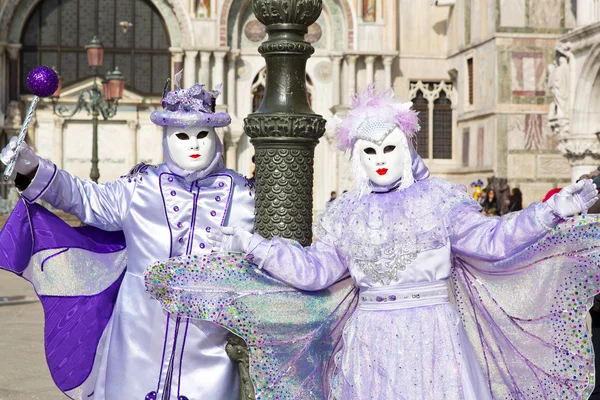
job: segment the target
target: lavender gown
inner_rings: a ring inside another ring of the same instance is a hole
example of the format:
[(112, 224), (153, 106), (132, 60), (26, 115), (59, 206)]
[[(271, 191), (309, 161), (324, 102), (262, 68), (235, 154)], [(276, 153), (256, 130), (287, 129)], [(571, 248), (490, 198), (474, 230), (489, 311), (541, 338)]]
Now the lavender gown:
[(360, 289), (358, 309), (347, 323), (343, 335), (343, 349), (338, 356), (332, 395), (333, 399), (459, 399), (480, 400), (489, 399), (490, 395), (486, 380), (468, 339), (455, 306), (450, 303), (448, 283), (451, 274), (453, 253), (499, 261), (516, 253), (537, 240), (556, 224), (557, 219), (546, 204), (537, 203), (513, 218), (488, 218), (479, 213), (479, 207), (466, 193), (448, 182), (430, 178), (416, 183), (404, 192), (377, 193), (358, 198), (355, 192), (345, 193), (331, 205), (315, 230), (318, 239), (310, 248), (302, 248), (277, 238), (251, 245), (253, 261), (274, 277), (302, 290), (318, 290), (328, 287), (349, 271), (356, 286)]
[[(215, 322), (246, 338), (251, 352), (251, 372), (260, 400), (273, 399), (399, 400), (460, 399), (586, 399), (594, 385), (593, 354), (584, 319), (592, 298), (599, 290), (600, 230), (597, 216), (577, 217), (561, 223), (545, 203), (535, 203), (523, 211), (500, 218), (480, 215), (480, 206), (460, 187), (429, 176), (418, 156), (414, 155), (413, 169), (416, 183), (407, 189), (359, 196), (350, 191), (333, 202), (314, 229), (317, 240), (309, 248), (277, 237), (267, 241), (255, 233), (247, 257), (262, 270), (241, 263), (234, 255), (214, 256), (201, 259), (178, 258), (156, 264), (147, 271), (146, 286), (168, 311)], [(358, 290), (358, 304), (348, 298), (343, 279), (349, 272), (353, 284)], [(334, 286), (324, 292), (296, 292), (278, 280), (300, 289), (312, 291)]]

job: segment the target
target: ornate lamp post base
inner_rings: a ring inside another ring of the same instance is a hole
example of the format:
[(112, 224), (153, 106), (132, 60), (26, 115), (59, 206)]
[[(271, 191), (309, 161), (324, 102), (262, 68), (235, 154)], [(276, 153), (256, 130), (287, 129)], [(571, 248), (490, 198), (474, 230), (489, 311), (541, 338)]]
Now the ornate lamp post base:
[(238, 365), (238, 369), (240, 376), (240, 383), (239, 400), (256, 400), (255, 393), (249, 371), (249, 355), (247, 347), (243, 339), (235, 335), (231, 334), (228, 338), (228, 343), (226, 346), (226, 350), (227, 354), (232, 361)]

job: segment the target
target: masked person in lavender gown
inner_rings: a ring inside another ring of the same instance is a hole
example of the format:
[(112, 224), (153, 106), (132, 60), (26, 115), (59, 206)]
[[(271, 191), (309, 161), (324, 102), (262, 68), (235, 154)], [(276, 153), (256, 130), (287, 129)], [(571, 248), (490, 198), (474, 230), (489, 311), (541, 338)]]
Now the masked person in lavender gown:
[[(222, 158), (223, 147), (214, 129), (230, 124), (230, 115), (213, 110), (218, 91), (209, 92), (200, 85), (195, 86), (166, 93), (162, 101), (163, 110), (151, 113), (152, 121), (163, 128), (163, 148), (166, 161), (158, 166), (139, 164), (126, 175), (111, 183), (97, 184), (74, 177), (51, 162), (36, 156), (28, 145), (21, 150), (16, 166), (22, 198), (1, 234), (3, 248), (0, 254), (0, 267), (14, 272), (31, 281), (42, 301), (46, 315), (45, 334), (46, 354), (53, 379), (65, 394), (76, 399), (137, 399), (220, 400), (237, 398), (239, 388), (237, 369), (225, 352), (228, 330), (208, 322), (193, 324), (183, 317), (171, 318), (145, 293), (143, 270), (152, 262), (178, 255), (210, 253), (207, 234), (221, 226), (232, 225), (252, 229), (254, 214), (253, 193), (245, 178), (225, 167)], [(41, 199), (55, 207), (77, 216), (87, 227), (72, 229), (34, 203)], [(2, 151), (2, 161), (6, 163), (14, 157), (14, 140)]]
[[(363, 94), (356, 97), (346, 119), (330, 123), (342, 149), (350, 151), (358, 189), (343, 194), (330, 205), (314, 228), (316, 240), (309, 248), (276, 236), (269, 240), (238, 227), (227, 227), (210, 234), (211, 243), (223, 252), (244, 252), (253, 265), (242, 261), (236, 253), (213, 254), (210, 258), (180, 257), (155, 264), (147, 270), (146, 286), (165, 309), (218, 323), (243, 336), (249, 344), (252, 376), (260, 399), (411, 399), (549, 399), (585, 398), (593, 387), (593, 357), (584, 319), (592, 298), (600, 289), (598, 274), (600, 230), (595, 216), (571, 217), (588, 209), (595, 201), (595, 187), (589, 179), (564, 188), (546, 203), (537, 203), (504, 217), (484, 217), (480, 212), (481, 206), (467, 194), (465, 188), (431, 176), (411, 143), (420, 126), (410, 103), (395, 102), (392, 90), (377, 93), (373, 85)], [(348, 301), (348, 294), (338, 288), (350, 274), (356, 301)]]

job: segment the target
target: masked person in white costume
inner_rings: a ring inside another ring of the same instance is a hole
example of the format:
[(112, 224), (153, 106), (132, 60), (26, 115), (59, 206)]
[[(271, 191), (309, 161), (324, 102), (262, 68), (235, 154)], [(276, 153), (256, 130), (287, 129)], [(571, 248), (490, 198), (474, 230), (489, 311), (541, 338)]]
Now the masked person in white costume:
[[(0, 266), (24, 277), (34, 284), (46, 311), (46, 352), (51, 373), (58, 387), (69, 397), (79, 399), (136, 399), (221, 400), (238, 398), (238, 371), (225, 352), (228, 331), (212, 323), (192, 324), (185, 318), (172, 318), (144, 291), (143, 270), (153, 261), (180, 255), (210, 253), (207, 234), (224, 226), (241, 226), (248, 231), (253, 228), (254, 202), (252, 185), (243, 177), (223, 166), (223, 146), (215, 132), (215, 128), (230, 125), (230, 115), (214, 110), (215, 97), (220, 93), (206, 91), (201, 84), (185, 90), (180, 89), (167, 93), (162, 100), (163, 111), (154, 111), (151, 116), (152, 122), (163, 127), (163, 149), (166, 162), (157, 166), (139, 164), (126, 175), (111, 183), (99, 184), (79, 179), (58, 168), (50, 161), (37, 157), (28, 145), (21, 149), (16, 165), (17, 185), (21, 190), (22, 199), (3, 232), (2, 240), (8, 242), (20, 221), (29, 228), (23, 239), (0, 258)], [(44, 212), (32, 203), (42, 200), (78, 218), (88, 226), (74, 233), (55, 221), (47, 224)], [(25, 246), (29, 230), (36, 237), (33, 254), (30, 261), (20, 266), (16, 254)], [(7, 163), (14, 157), (14, 138), (2, 152), (2, 162)], [(45, 245), (41, 233), (45, 225), (56, 226), (49, 238), (54, 244)], [(65, 318), (81, 320), (66, 332), (61, 323)], [(60, 243), (66, 236), (75, 238), (68, 243)], [(62, 303), (50, 303), (58, 298)]]
[[(152, 266), (147, 274), (147, 286), (166, 309), (216, 322), (244, 336), (251, 352), (251, 375), (262, 398), (301, 398), (324, 398), (340, 400), (428, 400), (543, 399), (586, 398), (593, 387), (593, 352), (584, 320), (592, 298), (599, 290), (600, 230), (597, 216), (571, 217), (584, 212), (596, 201), (596, 188), (589, 179), (562, 189), (546, 203), (534, 203), (525, 209), (502, 217), (485, 217), (463, 187), (432, 177), (411, 143), (419, 129), (417, 116), (409, 104), (395, 101), (391, 90), (377, 93), (373, 85), (355, 98), (346, 118), (330, 124), (343, 150), (350, 150), (358, 189), (345, 193), (329, 206), (314, 229), (316, 240), (309, 248), (275, 236), (269, 240), (238, 227), (224, 227), (208, 236), (212, 244), (224, 252), (243, 252), (260, 270), (239, 262), (229, 253), (215, 266), (210, 259), (191, 258), (175, 259)], [(349, 273), (356, 293), (355, 302), (337, 295), (340, 284)], [(306, 291), (320, 291), (314, 294), (292, 290), (289, 286)], [(325, 361), (322, 370), (317, 360)]]

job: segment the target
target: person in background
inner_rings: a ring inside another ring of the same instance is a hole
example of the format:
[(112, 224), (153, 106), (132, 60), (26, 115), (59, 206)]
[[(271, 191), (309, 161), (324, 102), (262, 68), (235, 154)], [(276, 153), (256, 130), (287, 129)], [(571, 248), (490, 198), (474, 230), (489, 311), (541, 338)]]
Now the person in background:
[(494, 189), (490, 188), (485, 196), (484, 200), (482, 204), (482, 214), (489, 216), (499, 216), (500, 214)]
[(489, 190), (489, 188), (485, 188), (483, 189), (482, 189), (477, 199), (478, 203), (483, 206), (483, 204), (486, 200), (487, 198), (487, 194)]
[(336, 191), (332, 191), (330, 195), (330, 198), (328, 202), (330, 202), (334, 201), (337, 197), (337, 193)]
[(523, 209), (522, 202), (522, 193), (519, 188), (514, 188), (511, 192), (510, 198), (506, 201), (508, 207), (507, 208), (507, 212), (519, 211)]

